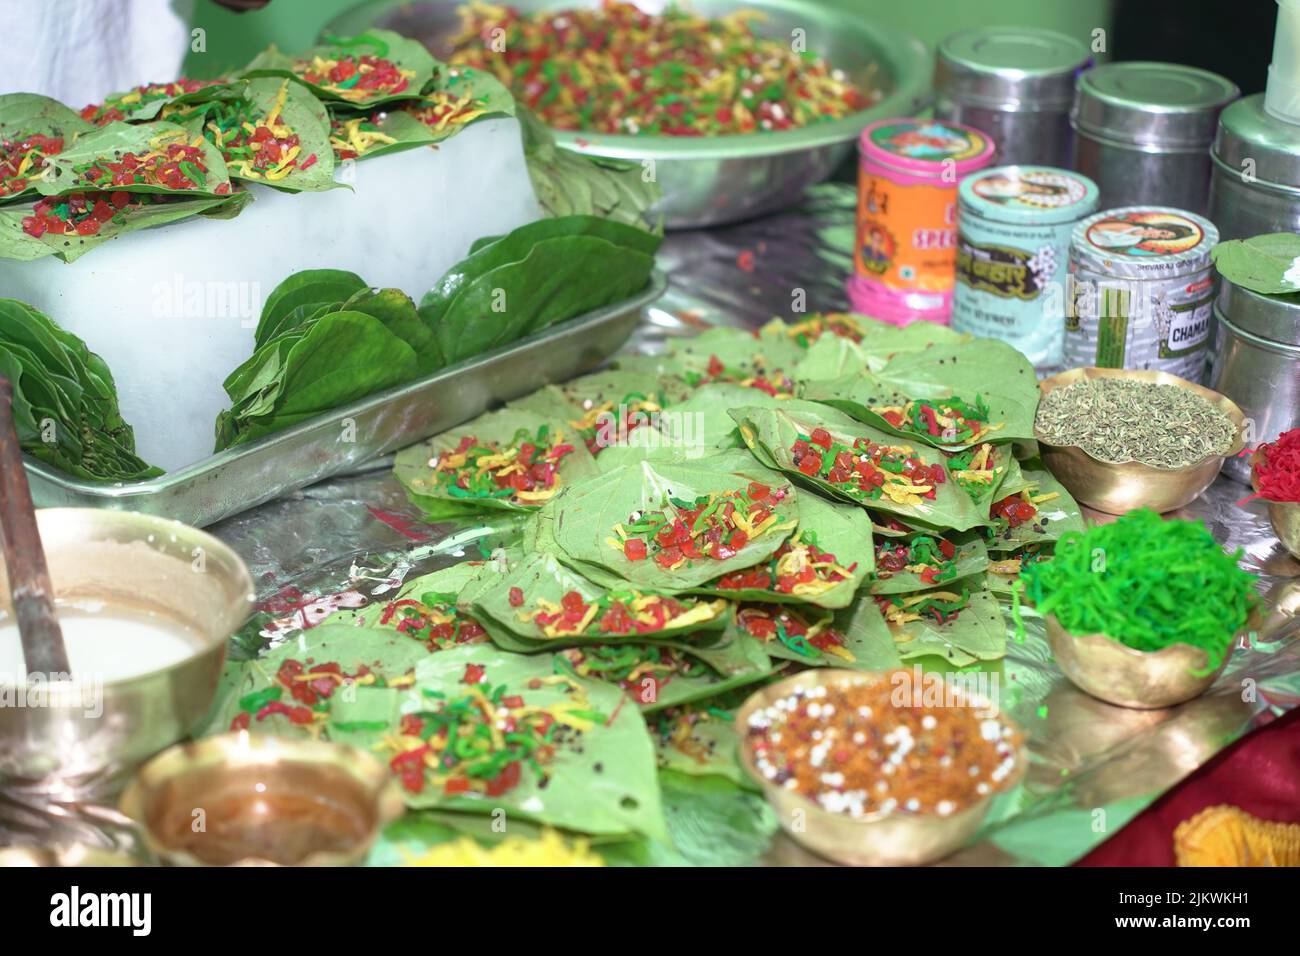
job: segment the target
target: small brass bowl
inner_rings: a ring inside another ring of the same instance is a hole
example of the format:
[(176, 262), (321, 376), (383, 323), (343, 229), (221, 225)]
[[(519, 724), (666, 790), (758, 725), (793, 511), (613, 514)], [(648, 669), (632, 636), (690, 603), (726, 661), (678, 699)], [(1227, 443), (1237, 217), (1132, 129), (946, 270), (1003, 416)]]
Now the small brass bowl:
[[(737, 712), (734, 725), (740, 738), (739, 757), (744, 770), (760, 785), (782, 826), (795, 841), (823, 857), (841, 864), (860, 866), (912, 866), (934, 862), (951, 854), (968, 842), (978, 830), (998, 793), (1011, 789), (1023, 773), (1027, 760), (1023, 744), (1017, 756), (1016, 767), (999, 792), (995, 791), (951, 815), (913, 814), (897, 810), (860, 817), (828, 811), (807, 797), (772, 783), (756, 768), (749, 742), (749, 720), (752, 714), (797, 690), (844, 683), (876, 683), (890, 680), (892, 671), (874, 672), (813, 668), (762, 688), (750, 696)], [(975, 709), (987, 709), (991, 702), (971, 693), (963, 698)], [(1014, 726), (1003, 714), (998, 717), (1003, 723)]]
[(1175, 469), (1164, 469), (1134, 461), (1118, 463), (1103, 462), (1076, 446), (1052, 445), (1036, 435), (1045, 465), (1078, 502), (1101, 512), (1118, 515), (1143, 507), (1162, 513), (1184, 507), (1205, 491), (1218, 475), (1226, 458), (1239, 454), (1245, 446), (1245, 416), (1237, 405), (1221, 394), (1166, 372), (1088, 367), (1072, 369), (1039, 382), (1042, 398), (1056, 389), (1089, 379), (1116, 378), (1148, 383), (1179, 386), (1202, 396), (1220, 409), (1237, 426), (1237, 437), (1231, 448), (1222, 455), (1212, 455), (1195, 464)]
[(1300, 560), (1300, 503), (1266, 501), (1271, 523), (1280, 542), (1292, 556)]
[(1071, 683), (1090, 695), (1111, 704), (1136, 709), (1157, 709), (1170, 707), (1198, 697), (1211, 686), (1227, 666), (1234, 648), (1245, 635), (1262, 627), (1264, 618), (1258, 607), (1233, 638), (1220, 665), (1210, 673), (1202, 673), (1209, 663), (1205, 650), (1185, 644), (1173, 644), (1156, 651), (1140, 651), (1101, 634), (1071, 635), (1051, 613), (1045, 616), (1048, 641), (1057, 664)]
[[(1300, 560), (1300, 503), (1275, 501), (1265, 498), (1260, 498), (1266, 504), (1271, 524), (1281, 544), (1292, 556)], [(1257, 450), (1250, 458), (1251, 468), (1250, 481), (1254, 491), (1259, 492), (1259, 483), (1257, 471), (1261, 453)]]
[(351, 747), (319, 741), (250, 734), (246, 730), (174, 746), (141, 767), (121, 797), (120, 810), (140, 826), (147, 846), (166, 865), (273, 866), (279, 865), (354, 866), (363, 860), (381, 829), (404, 811), (400, 790), (385, 767), (369, 753)]
[[(37, 521), (57, 605), (103, 604), (107, 609), (129, 610), (185, 627), (200, 639), (192, 655), (166, 668), (100, 683), (91, 676), (46, 683), (43, 706), (0, 707), (0, 785), (65, 792), (70, 788), (99, 787), (192, 732), (206, 714), (217, 691), (228, 639), (250, 614), (254, 597), (251, 577), (241, 558), (227, 545), (207, 533), (169, 519), (131, 512), (83, 508), (38, 509)], [(3, 566), (0, 562), (0, 622), (12, 618), (11, 600)], [(24, 689), (30, 699), (34, 685), (30, 679)]]

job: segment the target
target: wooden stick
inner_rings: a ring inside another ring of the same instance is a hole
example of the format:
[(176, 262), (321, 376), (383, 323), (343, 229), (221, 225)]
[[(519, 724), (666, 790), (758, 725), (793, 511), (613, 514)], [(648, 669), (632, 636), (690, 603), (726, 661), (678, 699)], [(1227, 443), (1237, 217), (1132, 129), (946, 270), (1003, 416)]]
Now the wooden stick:
[(0, 376), (0, 531), (10, 593), (19, 628), (24, 658), (28, 672), (44, 674), (51, 680), (71, 673), (60, 625), (53, 604), (53, 591), (43, 550), (12, 411), (13, 388), (9, 379)]

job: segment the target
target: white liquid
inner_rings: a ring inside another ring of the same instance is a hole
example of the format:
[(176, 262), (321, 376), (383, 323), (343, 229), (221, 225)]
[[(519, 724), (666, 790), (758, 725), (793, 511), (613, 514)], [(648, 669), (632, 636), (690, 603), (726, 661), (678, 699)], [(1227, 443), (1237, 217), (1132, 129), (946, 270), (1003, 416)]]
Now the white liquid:
[[(193, 656), (202, 646), (200, 636), (176, 621), (114, 608), (95, 613), (60, 608), (59, 619), (73, 676), (83, 680), (111, 682), (160, 670)], [(27, 671), (22, 651), (20, 634), (16, 622), (8, 621), (0, 625), (0, 684), (24, 684)]]

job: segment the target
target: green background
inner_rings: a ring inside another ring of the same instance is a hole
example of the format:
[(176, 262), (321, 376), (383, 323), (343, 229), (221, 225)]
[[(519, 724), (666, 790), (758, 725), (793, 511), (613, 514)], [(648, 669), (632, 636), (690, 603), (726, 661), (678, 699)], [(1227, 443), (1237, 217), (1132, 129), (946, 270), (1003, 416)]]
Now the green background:
[[(1091, 46), (1092, 30), (1109, 24), (1111, 0), (818, 0), (826, 4), (860, 13), (865, 18), (906, 30), (933, 45), (945, 35), (965, 28), (1009, 23), (1050, 27), (1069, 33)], [(206, 31), (206, 53), (191, 53), (186, 62), (186, 74), (202, 79), (242, 66), (270, 42), (292, 52), (311, 45), (323, 25), (340, 13), (357, 5), (357, 0), (273, 0), (261, 11), (238, 14), (222, 9), (210, 0), (196, 0), (193, 25)]]

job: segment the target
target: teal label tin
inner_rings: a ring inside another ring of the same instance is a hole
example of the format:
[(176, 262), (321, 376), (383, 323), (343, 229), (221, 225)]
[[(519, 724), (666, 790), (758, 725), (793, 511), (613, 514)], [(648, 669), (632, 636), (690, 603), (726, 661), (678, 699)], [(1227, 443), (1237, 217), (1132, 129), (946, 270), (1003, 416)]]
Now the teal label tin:
[(959, 186), (957, 272), (951, 322), (955, 330), (1006, 341), (1022, 352), (1039, 371), (1057, 369), (1062, 364), (1067, 269), (1071, 235), (1076, 223), (1096, 210), (1099, 188), (1088, 178), (1071, 171), (1051, 167), (1007, 166), (988, 169), (967, 177)]

